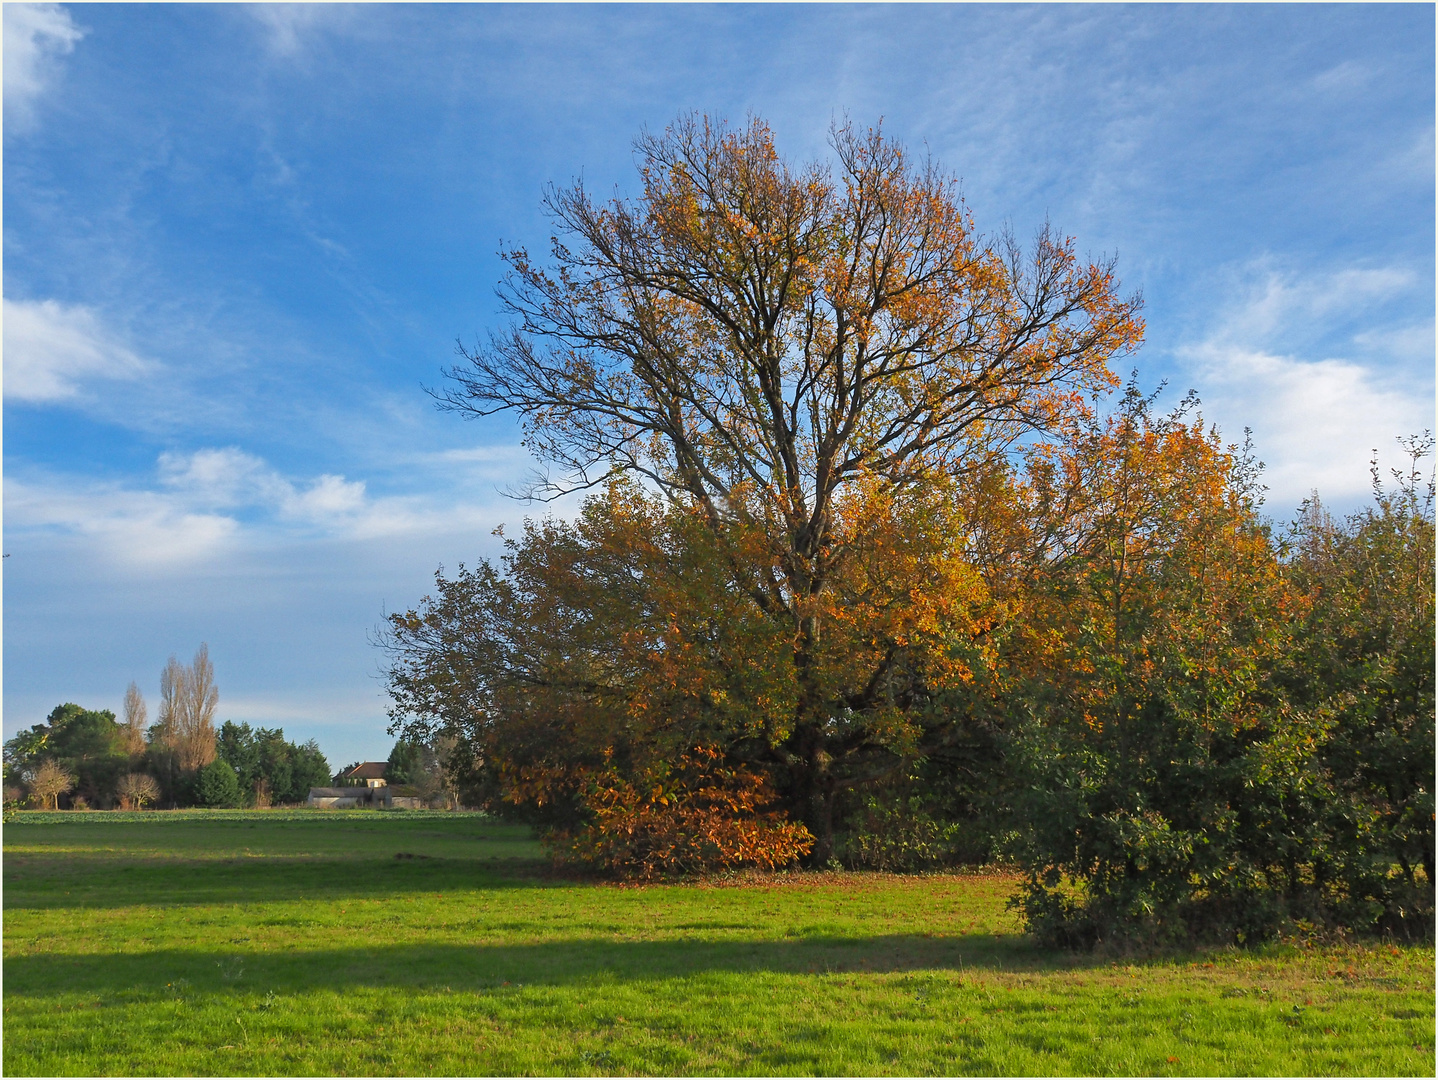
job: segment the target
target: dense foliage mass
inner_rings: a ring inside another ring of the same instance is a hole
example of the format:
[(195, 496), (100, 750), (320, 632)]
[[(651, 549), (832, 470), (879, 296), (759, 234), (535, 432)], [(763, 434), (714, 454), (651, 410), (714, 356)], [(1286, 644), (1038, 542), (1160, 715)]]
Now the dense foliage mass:
[(1119, 298), (1110, 264), (1084, 265), (1047, 229), (1030, 251), (976, 234), (950, 180), (874, 132), (834, 131), (835, 166), (789, 167), (759, 121), (735, 132), (692, 119), (638, 143), (643, 196), (600, 206), (579, 187), (548, 198), (559, 234), (548, 270), (516, 250), (504, 294), (516, 323), (466, 356), (442, 402), (467, 413), (518, 410), (532, 451), (563, 469), (537, 490), (591, 489), (576, 519), (529, 522), (501, 561), (437, 576), (435, 594), (389, 622), (394, 729), (419, 744), (444, 738), (446, 767), (470, 800), (541, 823), (559, 856), (640, 875), (804, 861), (895, 869), (1014, 857), (1027, 873), (1019, 903), (1031, 929), (1052, 941), (1263, 937), (1292, 922), (1416, 933), (1432, 916), (1433, 510), (1417, 467), (1429, 444), (1413, 444), (1415, 467), (1367, 513), (1336, 524), (1313, 501), (1288, 536), (1262, 518), (1257, 464), (1204, 426), (1191, 399), (1166, 416), (1132, 384), (1110, 405), (1111, 361), (1140, 341), (1136, 301)]
[[(1403, 705), (1389, 701), (1392, 758), (1360, 779), (1348, 741), (1380, 736), (1366, 710), (1381, 708), (1378, 685), (1346, 686), (1337, 657), (1314, 655), (1335, 631), (1347, 640), (1366, 631), (1333, 620), (1335, 601), (1352, 588), (1351, 567), (1316, 573), (1311, 525), (1288, 544), (1276, 542), (1255, 510), (1252, 470), (1201, 431), (1151, 419), (1132, 395), (1118, 418), (1051, 455), (1067, 489), (1061, 501), (1048, 497), (1049, 464), (1038, 471), (1032, 519), (1057, 500), (1078, 508), (1085, 536), (1037, 575), (1013, 650), (1002, 659), (1013, 681), (1006, 703), (1015, 714), (1007, 763), (1016, 779), (1010, 801), (1021, 860), (1030, 873), (1021, 904), (1032, 928), (1053, 939), (1077, 944), (1123, 936), (1251, 938), (1291, 921), (1421, 931), (1432, 916), (1431, 877), (1420, 888), (1413, 869), (1432, 842), (1432, 661), (1432, 504), (1409, 477), (1402, 497), (1379, 496), (1379, 518), (1403, 515), (1407, 546), (1389, 546), (1389, 580), (1372, 574), (1365, 584), (1369, 602), (1381, 610), (1400, 598), (1412, 606), (1401, 658), (1360, 648), (1347, 662), (1400, 668), (1407, 677)], [(1328, 540), (1367, 548), (1373, 513), (1327, 528)], [(1427, 811), (1420, 824), (1412, 812), (1383, 819), (1395, 789)], [(1366, 629), (1391, 643), (1380, 624)]]
[(218, 759), (228, 764), (236, 775), (238, 788), (247, 804), (290, 804), (304, 802), (311, 787), (327, 786), (331, 781), (331, 768), (314, 739), (301, 744), (285, 741), (283, 729), (250, 728), (249, 724), (226, 722), (219, 730), (217, 742)]
[[(41, 783), (32, 793), (43, 803), (53, 806), (57, 797), (71, 793), (97, 804), (127, 770), (128, 760), (121, 742), (121, 731), (112, 711), (89, 711), (73, 702), (55, 707), (44, 722), (18, 734), (3, 745), (6, 787), (26, 781)], [(40, 769), (49, 766), (41, 780)]]

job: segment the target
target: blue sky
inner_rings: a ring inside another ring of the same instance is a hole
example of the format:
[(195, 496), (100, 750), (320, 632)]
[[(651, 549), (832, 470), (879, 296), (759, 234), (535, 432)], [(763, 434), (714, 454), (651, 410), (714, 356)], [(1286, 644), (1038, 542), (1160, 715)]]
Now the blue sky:
[(750, 111), (768, 120), (788, 157), (821, 157), (832, 119), (875, 123), (958, 174), (980, 229), (1032, 233), (1047, 217), (1092, 254), (1116, 253), (1125, 287), (1143, 290), (1149, 337), (1134, 363), (1144, 384), (1198, 389), (1206, 416), (1236, 440), (1251, 426), (1279, 521), (1314, 487), (1339, 510), (1365, 499), (1369, 450), (1434, 425), (1434, 8), (1430, 6), (241, 6), (6, 5), (4, 20), (4, 736), (67, 700), (116, 709), (131, 678), (154, 700), (163, 661), (208, 641), (221, 693), (220, 715), (318, 738), (333, 765), (388, 753), (380, 660), (367, 637), (384, 615), (422, 597), (436, 568), (495, 554), (494, 526), (539, 512), (498, 493), (528, 467), (511, 421), (465, 422), (435, 411), (425, 393), (463, 339), (496, 326), (500, 244), (546, 247), (541, 187), (582, 176), (591, 189), (633, 191), (632, 137), (692, 109), (741, 121)]

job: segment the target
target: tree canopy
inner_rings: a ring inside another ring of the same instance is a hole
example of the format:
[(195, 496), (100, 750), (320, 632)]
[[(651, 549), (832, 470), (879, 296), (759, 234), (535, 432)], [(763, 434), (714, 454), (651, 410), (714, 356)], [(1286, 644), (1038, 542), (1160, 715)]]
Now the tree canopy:
[(251, 728), (250, 724), (227, 721), (221, 726), (216, 742), (216, 756), (235, 772), (239, 799), (248, 803), (259, 799), (282, 803), (298, 803), (306, 800), (310, 787), (325, 786), (331, 782), (331, 769), (314, 739), (299, 745), (285, 740), (283, 729)]
[(46, 721), (16, 735), (4, 747), (6, 779), (20, 781), (31, 779), (43, 763), (50, 762), (70, 778), (69, 790), (97, 804), (112, 792), (116, 781), (128, 763), (122, 727), (109, 710), (89, 710), (73, 703), (65, 703), (52, 710)]
[[(501, 294), (514, 319), (510, 329), (465, 352), (440, 400), (468, 415), (517, 409), (529, 448), (560, 470), (535, 485), (540, 494), (599, 484), (618, 472), (639, 476), (660, 495), (676, 534), (688, 530), (735, 594), (783, 653), (784, 705), (769, 709), (763, 739), (787, 772), (783, 787), (816, 838), (815, 858), (830, 855), (833, 801), (851, 757), (895, 741), (890, 684), (903, 666), (914, 628), (934, 625), (933, 585), (954, 571), (940, 491), (1029, 433), (1060, 428), (1086, 412), (1088, 395), (1115, 383), (1108, 362), (1139, 342), (1138, 301), (1119, 296), (1111, 262), (1084, 263), (1071, 242), (1045, 227), (1027, 252), (1011, 237), (986, 238), (976, 231), (953, 178), (875, 130), (833, 129), (834, 162), (792, 166), (779, 156), (768, 127), (756, 119), (737, 129), (685, 116), (660, 135), (643, 135), (636, 144), (643, 193), (599, 204), (582, 187), (551, 189), (545, 201), (557, 231), (547, 268), (515, 249)], [(918, 535), (902, 572), (878, 550)]]

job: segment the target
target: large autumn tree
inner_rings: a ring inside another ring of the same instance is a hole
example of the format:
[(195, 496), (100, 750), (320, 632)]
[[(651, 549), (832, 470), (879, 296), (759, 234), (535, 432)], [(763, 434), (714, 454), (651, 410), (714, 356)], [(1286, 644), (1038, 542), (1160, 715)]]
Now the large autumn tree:
[(641, 188), (636, 198), (596, 201), (581, 185), (550, 189), (545, 202), (556, 232), (547, 266), (520, 248), (506, 253), (511, 269), (500, 291), (513, 323), (464, 353), (441, 400), (470, 416), (513, 410), (522, 420), (527, 448), (553, 467), (532, 492), (540, 496), (596, 485), (616, 472), (632, 474), (702, 529), (735, 597), (782, 642), (782, 693), (766, 721), (767, 752), (793, 811), (816, 836), (815, 860), (830, 855), (835, 792), (848, 781), (849, 761), (896, 739), (894, 680), (906, 663), (914, 627), (931, 624), (948, 555), (942, 542), (908, 565), (876, 554), (895, 525), (927, 514), (933, 492), (1030, 433), (1055, 428), (1082, 411), (1087, 397), (1114, 384), (1108, 362), (1141, 339), (1136, 299), (1119, 296), (1111, 262), (1085, 263), (1069, 241), (1045, 227), (1027, 251), (1007, 235), (991, 239), (977, 233), (953, 178), (875, 130), (835, 127), (832, 163), (789, 164), (761, 120), (734, 129), (691, 116), (636, 141)]

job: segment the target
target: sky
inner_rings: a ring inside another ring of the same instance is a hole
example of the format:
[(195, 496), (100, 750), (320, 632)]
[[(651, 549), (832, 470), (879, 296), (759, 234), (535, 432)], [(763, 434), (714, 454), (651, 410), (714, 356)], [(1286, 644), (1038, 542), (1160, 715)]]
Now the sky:
[(1143, 293), (1147, 343), (1124, 365), (1174, 403), (1191, 387), (1227, 439), (1251, 429), (1279, 524), (1315, 489), (1332, 509), (1354, 511), (1368, 498), (1370, 453), (1396, 466), (1398, 437), (1434, 427), (1435, 13), (1432, 5), (1046, 6), (4, 5), (3, 253), (3, 726), (6, 739), (66, 701), (116, 710), (131, 679), (154, 704), (164, 660), (208, 643), (220, 692), (219, 717), (317, 739), (333, 766), (386, 756), (391, 745), (376, 627), (426, 594), (437, 569), (497, 556), (495, 527), (547, 512), (503, 494), (530, 466), (512, 418), (466, 422), (432, 405), (456, 345), (504, 325), (494, 291), (505, 244), (545, 251), (551, 230), (539, 206), (545, 185), (582, 179), (595, 192), (635, 192), (633, 138), (692, 110), (737, 122), (762, 116), (790, 160), (825, 158), (834, 121), (874, 124), (957, 175), (980, 230), (1032, 235), (1047, 219), (1093, 256), (1116, 255), (1124, 289)]

